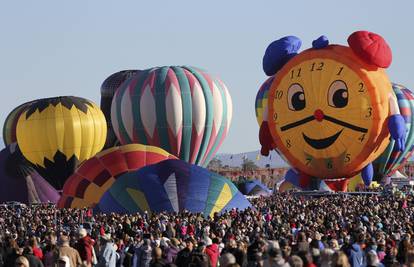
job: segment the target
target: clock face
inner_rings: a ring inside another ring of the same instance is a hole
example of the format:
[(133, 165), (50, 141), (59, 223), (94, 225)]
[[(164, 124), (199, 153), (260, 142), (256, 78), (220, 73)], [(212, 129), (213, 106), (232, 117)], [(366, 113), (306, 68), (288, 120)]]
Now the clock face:
[(307, 56), (293, 62), (289, 62), (276, 76), (276, 80), (272, 85), (269, 100), (269, 118), (272, 135), (275, 139), (277, 146), (288, 159), (299, 164), (299, 168), (312, 175), (323, 174), (329, 177), (336, 175), (343, 170), (348, 170), (355, 160), (360, 159), (366, 146), (372, 141), (372, 132), (377, 133), (378, 110), (381, 106), (375, 96), (375, 91), (368, 75), (348, 62), (334, 57), (321, 57), (315, 52), (310, 52)]

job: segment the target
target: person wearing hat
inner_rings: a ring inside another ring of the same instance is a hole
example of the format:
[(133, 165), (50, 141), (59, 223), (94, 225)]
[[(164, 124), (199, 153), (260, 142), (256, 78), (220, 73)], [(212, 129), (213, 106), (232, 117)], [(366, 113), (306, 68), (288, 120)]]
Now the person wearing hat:
[(105, 234), (101, 236), (101, 246), (98, 258), (98, 262), (97, 266), (100, 267), (115, 267), (116, 265), (117, 258), (117, 254), (113, 243), (112, 242), (111, 236), (109, 233), (105, 233)]
[(217, 238), (213, 238), (213, 239), (208, 238), (206, 241), (206, 246), (205, 252), (208, 256), (210, 260), (211, 264), (212, 267), (216, 267), (217, 265), (218, 259), (220, 254), (218, 244), (219, 244), (219, 240)]
[(75, 243), (75, 247), (78, 251), (83, 262), (85, 266), (90, 267), (92, 266), (93, 252), (94, 241), (87, 233), (86, 229), (82, 228), (79, 228), (78, 233), (78, 238), (79, 238), (76, 244)]
[(70, 266), (77, 266), (83, 263), (81, 259), (78, 251), (69, 245), (69, 240), (70, 242), (69, 236), (65, 235), (61, 235), (60, 237), (60, 241), (59, 252), (60, 257), (65, 256), (67, 256), (68, 257), (70, 262)]

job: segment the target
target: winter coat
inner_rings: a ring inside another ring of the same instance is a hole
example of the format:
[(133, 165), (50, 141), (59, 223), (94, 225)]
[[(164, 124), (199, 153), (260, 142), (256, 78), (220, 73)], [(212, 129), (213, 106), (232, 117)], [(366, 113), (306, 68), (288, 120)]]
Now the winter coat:
[(352, 267), (363, 267), (364, 265), (364, 255), (362, 250), (359, 244), (353, 244), (350, 249), (349, 252), (349, 261)]
[(69, 258), (71, 267), (72, 266), (77, 266), (81, 264), (82, 262), (79, 254), (77, 250), (71, 247), (67, 244), (64, 244), (59, 247), (59, 257), (66, 256)]
[(216, 267), (217, 265), (218, 259), (220, 255), (218, 246), (217, 244), (213, 244), (208, 246), (207, 247), (205, 251), (205, 252), (208, 256), (210, 260), (211, 264), (212, 267)]
[(174, 246), (171, 246), (167, 249), (166, 254), (166, 259), (168, 263), (174, 263), (177, 257), (177, 255), (180, 249), (179, 248)]
[(95, 242), (93, 241), (91, 237), (87, 236), (86, 236), (82, 238), (76, 243), (75, 248), (77, 249), (82, 260), (82, 261), (86, 261), (88, 264), (92, 262), (92, 248)]
[(177, 257), (175, 263), (178, 267), (188, 267), (190, 263), (191, 259), (191, 252), (188, 248), (184, 248), (184, 249), (180, 251), (177, 255)]
[(133, 259), (133, 267), (149, 267), (150, 262), (152, 258), (152, 248), (149, 246), (143, 245), (135, 250), (134, 256)]
[(116, 265), (117, 258), (117, 254), (115, 250), (114, 246), (112, 242), (106, 242), (102, 248), (101, 249), (98, 258), (98, 262), (97, 266), (100, 267), (115, 267)]

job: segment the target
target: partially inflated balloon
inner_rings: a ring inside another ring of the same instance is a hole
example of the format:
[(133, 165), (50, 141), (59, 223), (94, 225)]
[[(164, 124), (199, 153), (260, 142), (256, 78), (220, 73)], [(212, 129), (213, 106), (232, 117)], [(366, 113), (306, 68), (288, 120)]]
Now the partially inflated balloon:
[(38, 172), (50, 183), (57, 189), (61, 189), (67, 178), (72, 174), (78, 163), (93, 156), (103, 148), (106, 137), (106, 123), (105, 118), (101, 110), (92, 102), (82, 98), (70, 96), (57, 97), (37, 100), (32, 102), (21, 115), (18, 121), (17, 128), (17, 136), (18, 144), (25, 158), (33, 164)]
[(12, 110), (8, 115), (4, 123), (3, 130), (3, 137), (4, 143), (6, 146), (11, 144), (17, 142), (16, 131), (18, 119), (23, 112), (24, 110), (31, 102), (27, 102), (27, 103), (22, 104)]
[(115, 133), (122, 144), (139, 143), (158, 146), (175, 155), (185, 161), (199, 165), (207, 165), (210, 159), (214, 156), (228, 132), (232, 115), (232, 104), (230, 94), (222, 81), (196, 68), (184, 66), (186, 67), (160, 67), (141, 71), (120, 86), (113, 99), (111, 110), (111, 120)]
[(147, 146), (139, 144), (129, 144), (131, 145), (118, 146), (107, 149), (99, 153), (94, 157), (82, 163), (72, 176), (68, 178), (63, 188), (62, 196), (57, 205), (62, 208), (73, 208), (94, 207), (99, 201), (101, 197), (111, 186), (121, 174), (136, 170), (148, 165), (154, 164), (167, 159), (173, 159), (177, 158), (160, 148), (151, 146)]
[(271, 194), (271, 190), (268, 189), (267, 186), (262, 183), (258, 180), (252, 180), (250, 181), (245, 181), (239, 184), (238, 187), (241, 193), (242, 193), (245, 195), (256, 195), (254, 196), (262, 195), (266, 196)]
[(259, 127), (262, 123), (264, 119), (266, 121), (268, 120), (267, 115), (268, 117), (268, 95), (269, 89), (274, 79), (274, 76), (271, 76), (263, 83), (258, 92), (256, 96), (255, 103), (255, 108), (256, 118), (259, 125)]
[(119, 86), (125, 81), (134, 75), (139, 70), (124, 70), (115, 73), (111, 75), (105, 79), (101, 86), (101, 101), (100, 106), (105, 116), (107, 123), (108, 129), (106, 142), (105, 144), (105, 148), (112, 147), (117, 143), (117, 139), (113, 130), (110, 118), (112, 100), (115, 93)]
[(59, 193), (45, 180), (35, 171), (25, 159), (21, 153), (16, 143), (13, 144), (9, 145), (0, 152), (0, 203), (11, 201), (16, 201), (27, 204), (50, 202), (55, 203), (59, 200)]
[(380, 180), (393, 174), (409, 159), (412, 154), (414, 150), (414, 95), (412, 91), (401, 85), (393, 84), (393, 90), (397, 98), (399, 111), (404, 118), (405, 124), (407, 131), (407, 137), (405, 141), (405, 147), (404, 151), (400, 152), (395, 149), (395, 141), (391, 139), (390, 143), (384, 152), (375, 160), (373, 164), (374, 168), (374, 176), (376, 180), (380, 181)]
[(242, 210), (251, 206), (247, 199), (241, 194), (233, 183), (226, 178), (211, 172), (204, 168), (184, 162), (180, 160), (167, 160), (157, 164), (146, 167), (134, 172), (127, 173), (118, 178), (117, 180), (101, 199), (97, 209), (105, 213), (114, 212), (124, 213), (147, 212), (176, 212), (186, 210), (196, 213), (201, 212), (207, 216), (213, 216), (215, 212), (220, 212), (237, 208)]

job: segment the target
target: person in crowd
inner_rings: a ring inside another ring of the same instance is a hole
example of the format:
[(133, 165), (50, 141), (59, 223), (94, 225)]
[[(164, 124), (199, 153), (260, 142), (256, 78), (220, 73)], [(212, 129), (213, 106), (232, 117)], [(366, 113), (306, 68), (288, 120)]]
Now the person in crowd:
[(93, 266), (92, 265), (92, 261), (94, 252), (93, 253), (94, 248), (93, 247), (95, 242), (94, 241), (87, 233), (86, 229), (82, 228), (79, 228), (78, 233), (78, 240), (76, 244), (75, 243), (75, 247), (79, 253), (79, 254), (84, 266), (89, 267)]
[(116, 250), (111, 238), (111, 234), (107, 233), (105, 233), (105, 234), (101, 236), (101, 242), (100, 253), (99, 253), (97, 266), (100, 267), (115, 267), (116, 265), (117, 257)]
[(193, 241), (191, 238), (187, 238), (185, 241), (185, 248), (180, 251), (177, 255), (177, 258), (175, 262), (179, 267), (188, 267), (191, 261), (191, 256), (194, 246)]
[(16, 258), (14, 265), (11, 266), (22, 267), (30, 267), (28, 259), (24, 256), (20, 256)]
[(177, 255), (180, 250), (179, 245), (180, 244), (178, 240), (175, 238), (171, 238), (169, 244), (169, 246), (165, 249), (166, 259), (167, 263), (173, 263), (176, 261)]
[(159, 247), (155, 247), (152, 251), (152, 259), (150, 262), (149, 266), (152, 267), (164, 267), (168, 265), (162, 257), (162, 251)]
[(60, 236), (60, 243), (61, 243), (58, 250), (59, 252), (59, 257), (67, 256), (69, 258), (70, 266), (78, 266), (83, 263), (82, 262), (78, 251), (74, 248), (70, 246), (70, 237), (65, 233)]
[(42, 267), (44, 266), (42, 262), (39, 258), (34, 255), (32, 246), (28, 245), (30, 246), (25, 247), (23, 251), (23, 256), (27, 258), (30, 267)]
[(218, 247), (219, 241), (216, 237), (212, 239), (208, 238), (208, 240), (206, 240), (206, 244), (207, 246), (205, 250), (205, 252), (208, 256), (212, 267), (217, 267), (218, 259), (220, 254), (219, 249), (219, 245)]

